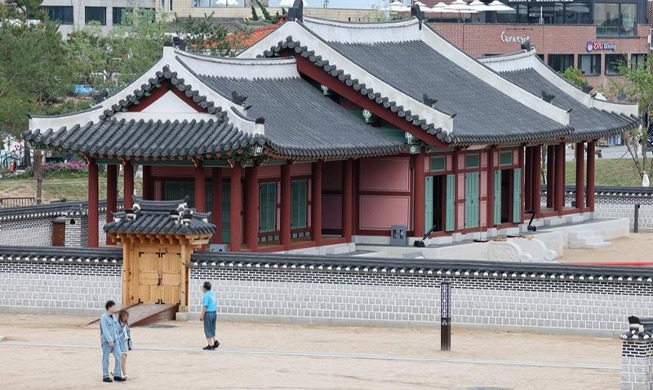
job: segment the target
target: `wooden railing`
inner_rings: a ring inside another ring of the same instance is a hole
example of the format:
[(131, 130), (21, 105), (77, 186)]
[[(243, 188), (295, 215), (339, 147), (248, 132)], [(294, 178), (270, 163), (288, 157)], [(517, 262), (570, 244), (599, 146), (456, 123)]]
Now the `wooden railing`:
[(2, 197), (0, 200), (0, 207), (11, 207), (30, 206), (36, 204), (36, 198), (32, 197)]

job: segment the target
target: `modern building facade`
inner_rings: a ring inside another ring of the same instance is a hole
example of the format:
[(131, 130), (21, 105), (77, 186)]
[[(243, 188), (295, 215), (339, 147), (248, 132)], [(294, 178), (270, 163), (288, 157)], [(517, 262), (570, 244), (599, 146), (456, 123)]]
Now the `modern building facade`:
[(618, 76), (620, 63), (642, 63), (650, 51), (650, 29), (647, 0), (608, 0), (560, 1), (538, 0), (528, 1), (511, 0), (504, 2), (516, 11), (506, 13), (488, 12), (472, 18), (472, 23), (460, 23), (456, 20), (440, 20), (435, 13), (433, 27), (446, 38), (473, 56), (482, 57), (516, 52), (522, 42), (529, 40), (537, 49), (537, 53), (544, 62), (557, 72), (561, 72), (570, 67), (577, 67), (584, 73), (590, 85), (608, 87), (610, 79)]
[[(166, 47), (162, 59), (131, 85), (88, 110), (59, 117), (33, 117), (23, 137), (35, 147), (79, 153), (89, 161), (89, 246), (98, 246), (98, 164), (107, 164), (107, 208), (110, 214), (116, 209), (118, 165), (124, 166), (125, 208), (132, 206), (134, 167), (143, 166), (143, 198), (157, 200), (174, 200), (187, 196), (199, 212), (209, 211), (217, 230), (213, 242), (227, 244), (232, 251), (278, 251), (366, 240), (389, 241), (390, 226), (404, 225), (410, 237), (466, 235), (470, 238), (485, 232), (513, 228), (534, 214), (539, 219), (593, 211), (595, 140), (638, 127), (637, 106), (600, 102), (560, 80), (554, 72), (542, 73), (534, 53), (523, 54), (527, 60), (516, 58), (515, 70), (529, 65), (534, 72), (524, 85), (468, 56), (417, 19), (388, 23), (346, 23), (307, 18), (288, 21), (234, 59), (204, 57)], [(565, 202), (564, 164), (566, 143), (577, 143), (577, 199), (572, 205)], [(546, 202), (541, 202), (542, 150), (547, 150), (552, 173)]]

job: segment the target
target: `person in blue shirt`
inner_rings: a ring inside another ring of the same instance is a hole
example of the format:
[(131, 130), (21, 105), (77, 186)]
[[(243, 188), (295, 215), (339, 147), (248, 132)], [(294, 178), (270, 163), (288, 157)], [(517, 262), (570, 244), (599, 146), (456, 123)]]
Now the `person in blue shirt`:
[(205, 350), (214, 350), (218, 348), (220, 344), (215, 337), (216, 330), (217, 310), (217, 301), (214, 294), (211, 290), (212, 287), (210, 282), (207, 281), (203, 283), (203, 290), (202, 311), (200, 315), (200, 321), (204, 321), (204, 332), (208, 345), (202, 349)]
[[(121, 350), (118, 343), (119, 339), (119, 325), (115, 315), (118, 309), (114, 301), (106, 301), (105, 307), (106, 311), (100, 318), (100, 330), (102, 353), (102, 360), (103, 382), (122, 381), (127, 381), (122, 377), (121, 366), (122, 362), (121, 355)], [(114, 354), (115, 364), (113, 381), (109, 374), (109, 355)]]

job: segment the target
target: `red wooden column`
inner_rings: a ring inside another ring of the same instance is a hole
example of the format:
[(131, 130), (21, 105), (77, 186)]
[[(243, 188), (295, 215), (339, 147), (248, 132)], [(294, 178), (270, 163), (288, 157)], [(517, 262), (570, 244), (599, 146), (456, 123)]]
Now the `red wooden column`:
[(212, 183), (211, 206), (211, 221), (216, 227), (216, 231), (212, 238), (212, 243), (220, 243), (222, 240), (222, 235), (223, 231), (222, 226), (222, 168), (212, 168)]
[(242, 242), (242, 219), (241, 215), (242, 201), (242, 185), (241, 181), (243, 168), (239, 163), (235, 163), (230, 172), (230, 247), (231, 251), (240, 251)]
[(564, 171), (565, 163), (565, 143), (562, 143), (555, 146), (556, 150), (555, 155), (555, 186), (554, 207), (555, 211), (560, 213), (563, 211), (565, 199), (565, 169)]
[(583, 142), (575, 144), (576, 170), (576, 206), (581, 212), (585, 207), (585, 147)]
[(127, 209), (131, 208), (133, 205), (134, 183), (134, 171), (133, 166), (130, 160), (126, 160), (124, 163), (124, 175), (123, 179), (124, 183), (124, 208)]
[(494, 225), (494, 184), (495, 166), (495, 162), (494, 157), (496, 149), (495, 147), (491, 147), (488, 151), (488, 163), (487, 186), (487, 211), (486, 224), (488, 228), (492, 228)]
[(98, 166), (94, 159), (90, 159), (88, 165), (88, 238), (88, 247), (99, 247), (99, 211), (98, 170)]
[[(106, 222), (108, 223), (114, 220), (114, 214), (117, 210), (117, 200), (118, 192), (117, 188), (118, 170), (118, 166), (111, 164), (107, 164), (107, 201)], [(112, 244), (114, 243), (108, 235), (106, 235), (106, 244)]]
[(258, 178), (259, 180), (259, 167), (255, 165), (246, 170), (246, 177), (245, 222), (245, 240), (249, 250), (254, 251), (258, 248), (259, 218), (259, 198), (260, 194)]
[(587, 178), (586, 199), (587, 207), (591, 210), (589, 211), (594, 211), (595, 205), (595, 163), (596, 141), (592, 141), (587, 143)]
[(152, 166), (142, 165), (143, 178), (142, 176), (143, 194), (142, 192), (143, 199), (150, 200), (154, 200), (154, 185), (152, 179)]
[(353, 159), (349, 159), (343, 162), (343, 180), (342, 211), (342, 234), (347, 243), (352, 241), (353, 223), (353, 181)]
[(414, 182), (414, 227), (413, 235), (421, 239), (425, 233), (425, 172), (425, 155), (423, 151), (418, 154), (413, 156)]
[(532, 199), (531, 203), (532, 209), (536, 217), (539, 217), (541, 214), (541, 188), (542, 166), (542, 145), (532, 147), (532, 168), (533, 166), (532, 175)]
[(205, 175), (204, 168), (200, 162), (198, 162), (194, 169), (194, 205), (195, 209), (199, 212), (205, 212), (206, 190), (205, 180), (206, 181)]
[(533, 206), (532, 202), (533, 196), (533, 180), (532, 176), (534, 171), (533, 164), (533, 147), (528, 147), (528, 145), (525, 149), (525, 166), (523, 172), (525, 184), (524, 189), (526, 195), (524, 200), (524, 204), (525, 210), (532, 210)]
[(547, 148), (547, 208), (554, 208), (555, 186), (555, 145), (548, 145)]
[(311, 187), (311, 231), (312, 239), (317, 247), (322, 244), (322, 181), (323, 161), (319, 160), (312, 164)]
[(280, 213), (280, 241), (286, 251), (291, 248), (291, 164), (285, 164), (281, 166), (281, 189), (280, 200), (281, 204)]

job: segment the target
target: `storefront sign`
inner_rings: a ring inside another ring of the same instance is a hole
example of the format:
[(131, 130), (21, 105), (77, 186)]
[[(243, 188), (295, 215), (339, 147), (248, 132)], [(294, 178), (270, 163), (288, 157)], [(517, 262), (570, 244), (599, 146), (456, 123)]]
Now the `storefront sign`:
[(505, 32), (507, 31), (502, 31), (500, 37), (502, 42), (507, 43), (523, 43), (529, 40), (530, 38), (529, 36), (525, 35), (508, 35), (510, 34)]
[(617, 47), (615, 43), (609, 42), (604, 42), (588, 41), (586, 45), (586, 48), (587, 52), (600, 51), (615, 51)]

